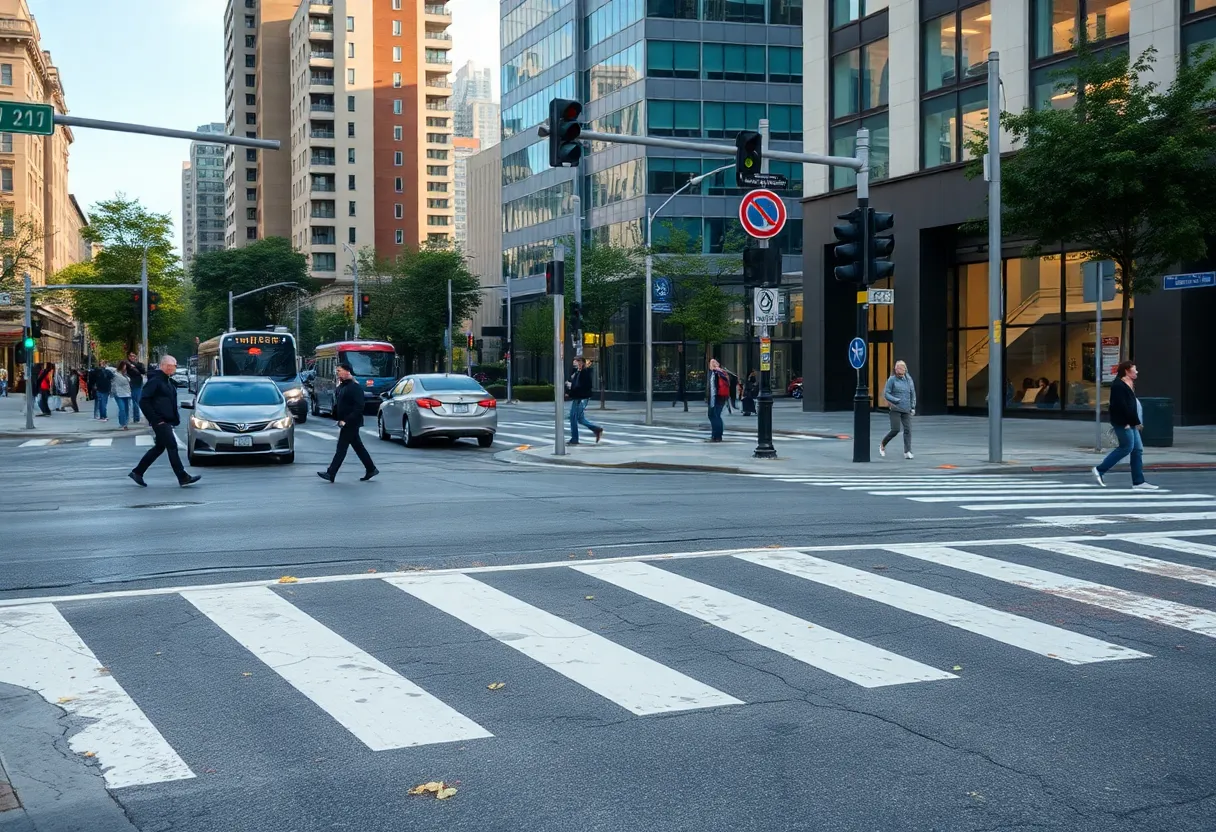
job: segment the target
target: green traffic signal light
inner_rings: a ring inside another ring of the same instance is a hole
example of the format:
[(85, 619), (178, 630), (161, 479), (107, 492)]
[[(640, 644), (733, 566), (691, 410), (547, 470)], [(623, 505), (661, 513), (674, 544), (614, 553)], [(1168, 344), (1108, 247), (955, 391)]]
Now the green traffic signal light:
[(23, 347), (27, 350), (31, 350), (35, 348), (36, 342), (32, 336), (26, 335), (23, 341)]

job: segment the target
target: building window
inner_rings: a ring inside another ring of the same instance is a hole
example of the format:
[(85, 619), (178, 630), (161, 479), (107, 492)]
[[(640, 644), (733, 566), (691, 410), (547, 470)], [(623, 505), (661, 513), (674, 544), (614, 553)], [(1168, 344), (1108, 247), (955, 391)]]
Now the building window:
[(355, 29), (355, 18), (352, 16), (346, 16), (346, 32), (353, 32)]
[(355, 122), (348, 122), (348, 133), (347, 131), (348, 138), (355, 138)]
[(13, 177), (13, 169), (9, 167), (0, 168), (0, 191), (7, 192), (11, 192), (14, 190)]
[(777, 25), (803, 26), (802, 0), (770, 0), (769, 11), (769, 23)]
[(922, 102), (921, 122), (922, 132), (921, 164), (924, 169), (960, 162), (970, 157), (964, 145), (974, 131), (981, 129), (987, 117), (987, 54), (991, 45), (991, 24), (990, 3), (984, 2), (928, 21), (923, 25), (922, 74), (925, 92), (932, 95)]
[(768, 52), (768, 61), (769, 81), (776, 83), (802, 83), (802, 67), (803, 59), (801, 47), (770, 46)]
[(355, 56), (355, 44), (352, 42), (348, 42), (347, 47), (347, 57), (353, 59)]
[(256, 74), (245, 74), (245, 85), (250, 88), (256, 87)]
[(256, 113), (251, 112), (245, 114), (245, 125), (256, 125)]
[(446, 226), (450, 225), (450, 218), (446, 216), (442, 216), (428, 215), (428, 226)]
[(701, 47), (697, 42), (676, 42), (655, 40), (646, 42), (648, 77), (683, 78), (697, 79), (700, 74)]
[(355, 148), (348, 148), (348, 164), (355, 164), (356, 158), (356, 152)]
[(801, 105), (784, 105), (774, 104), (769, 106), (770, 138), (774, 140), (799, 141), (803, 140), (803, 111)]
[(831, 73), (832, 115), (834, 119), (851, 116), (887, 106), (889, 94), (888, 40), (885, 38), (833, 57)]
[(392, 10), (401, 10), (402, 6), (401, 5), (401, 0), (392, 0), (392, 7), (391, 5)]
[(650, 100), (647, 104), (647, 129), (650, 134), (658, 136), (699, 137), (701, 133), (701, 103), (697, 101), (682, 101)]
[(889, 4), (888, 0), (831, 0), (831, 25), (833, 29), (878, 12), (887, 8)]
[(336, 253), (314, 253), (311, 255), (313, 271), (326, 272), (336, 272)]
[(347, 95), (347, 106), (348, 112), (356, 112), (356, 99), (354, 95)]
[(348, 216), (352, 217), (356, 216), (356, 210), (357, 202), (352, 200), (348, 202)]
[(393, 99), (393, 114), (400, 115), (403, 111), (403, 103), (401, 99)]
[(404, 245), (404, 231), (401, 229), (397, 229), (395, 232), (395, 244), (400, 245)]
[(1079, 27), (1083, 21), (1085, 39), (1090, 43), (1128, 35), (1130, 28), (1130, 0), (1034, 0), (1031, 11), (1032, 23), (1033, 58), (1044, 58), (1070, 51), (1078, 36)]
[(0, 152), (10, 153), (13, 152), (13, 133), (0, 133)]
[(12, 64), (8, 63), (2, 63), (0, 66), (0, 85), (5, 86), (12, 86), (13, 82)]
[(740, 130), (757, 130), (759, 120), (766, 117), (766, 105), (762, 103), (712, 102), (705, 102), (703, 106), (703, 125), (705, 137), (712, 138), (734, 137)]
[(392, 50), (392, 58), (393, 62), (402, 62), (402, 48), (398, 46), (394, 46)]
[(352, 245), (356, 244), (356, 227), (348, 227), (348, 243)]
[(256, 35), (245, 35), (245, 47), (251, 49), (256, 47)]
[(395, 125), (393, 128), (393, 139), (396, 141), (403, 141), (403, 127), (400, 125)]
[[(871, 181), (886, 179), (889, 175), (889, 153), (890, 143), (888, 115), (885, 111), (875, 115), (832, 127), (830, 131), (830, 140), (829, 153), (833, 155), (855, 156), (856, 148), (856, 131), (864, 127), (870, 131), (870, 149)], [(832, 172), (832, 189), (851, 188), (856, 184), (855, 172), (850, 169), (833, 167)]]
[(347, 82), (348, 86), (353, 86), (355, 83), (355, 68), (347, 68)]
[(402, 36), (402, 22), (399, 20), (392, 20), (392, 32), (393, 36)]
[(394, 166), (403, 166), (403, 151), (394, 151)]
[(245, 55), (245, 68), (256, 68), (256, 55)]
[(246, 106), (256, 106), (256, 95), (247, 93), (245, 96)]
[(394, 72), (392, 76), (392, 83), (394, 88), (402, 88), (402, 76), (400, 72)]
[(257, 168), (246, 168), (246, 182), (257, 182)]
[(765, 23), (765, 12), (766, 0), (727, 0), (727, 2), (708, 2), (703, 5), (702, 16), (704, 20), (744, 23)]
[(257, 240), (257, 230), (256, 226), (251, 226), (246, 229), (246, 240)]
[(703, 47), (703, 61), (704, 77), (708, 80), (765, 81), (766, 77), (766, 62), (765, 47), (761, 45), (751, 45), (707, 43)]
[(396, 177), (394, 181), (394, 186), (395, 192), (400, 193), (404, 192), (403, 183), (403, 177)]
[(256, 20), (254, 15), (245, 15), (245, 27), (251, 29), (256, 28)]
[(256, 201), (257, 197), (257, 193), (255, 188), (246, 188), (246, 197), (247, 201)]
[(246, 219), (249, 221), (256, 221), (257, 217), (257, 209), (252, 207), (246, 209)]
[[(1216, 48), (1216, 17), (1208, 17), (1191, 23), (1184, 20), (1181, 32), (1181, 43), (1183, 59), (1187, 60), (1192, 53), (1201, 46), (1207, 46), (1210, 51)], [(1216, 8), (1216, 0), (1191, 0), (1186, 5), (1198, 5), (1198, 9), (1205, 9)]]
[[(641, 20), (645, 12), (643, 0), (610, 0), (586, 16), (584, 22), (584, 48), (588, 48), (604, 40), (610, 36), (622, 32), (629, 26)], [(516, 6), (516, 12), (523, 11), (523, 19), (513, 20), (514, 12), (503, 20), (504, 44), (517, 39), (509, 36), (515, 33), (516, 26), (521, 24), (524, 31), (537, 25), (527, 18), (539, 14), (544, 18), (559, 6), (552, 4), (525, 3)], [(693, 7), (693, 18), (695, 19), (696, 0), (677, 0)], [(543, 11), (538, 7), (543, 6), (547, 7)]]
[(348, 190), (352, 191), (356, 190), (356, 175), (350, 174), (348, 177)]
[(246, 149), (246, 158), (247, 162), (256, 162), (256, 149), (251, 149)]
[(394, 219), (403, 219), (403, 203), (394, 203)]

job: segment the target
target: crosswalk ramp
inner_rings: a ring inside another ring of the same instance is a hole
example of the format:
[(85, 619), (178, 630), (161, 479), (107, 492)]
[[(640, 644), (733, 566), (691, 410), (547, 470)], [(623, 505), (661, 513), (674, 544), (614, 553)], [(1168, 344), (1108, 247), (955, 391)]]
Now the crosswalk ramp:
[[(845, 686), (892, 695), (909, 686), (962, 684), (969, 671), (1003, 681), (1028, 671), (1028, 663), (1064, 675), (1094, 664), (1129, 668), (1178, 660), (1173, 650), (1154, 655), (1145, 645), (1216, 638), (1216, 526), (1167, 534), (1056, 537), (964, 542), (757, 549), (446, 570), (330, 576), (289, 581), (119, 591), (95, 595), (0, 600), (0, 682), (30, 689), (87, 724), (68, 741), (76, 753), (96, 757), (111, 789), (193, 778), (212, 752), (198, 744), (233, 742), (233, 732), (250, 732), (259, 718), (305, 726), (315, 741), (376, 753), (450, 743), (506, 742), (529, 731), (539, 713), (563, 701), (577, 703), (586, 719), (607, 721), (739, 708), (780, 694), (765, 685)], [(955, 663), (967, 654), (968, 672)]]
[[(1210, 522), (1216, 518), (1216, 495), (1189, 490), (1175, 491), (1164, 487), (1151, 491), (1114, 487), (1101, 488), (1085, 475), (1068, 482), (1056, 479), (995, 474), (855, 475), (823, 475), (789, 476), (773, 474), (743, 474), (742, 476), (821, 488), (829, 488), (881, 497), (896, 497), (923, 504), (946, 505), (973, 512), (1029, 512), (1028, 519), (1042, 524), (1067, 526), (1110, 523), (1141, 520)], [(1178, 512), (1174, 509), (1196, 509), (1200, 511)]]

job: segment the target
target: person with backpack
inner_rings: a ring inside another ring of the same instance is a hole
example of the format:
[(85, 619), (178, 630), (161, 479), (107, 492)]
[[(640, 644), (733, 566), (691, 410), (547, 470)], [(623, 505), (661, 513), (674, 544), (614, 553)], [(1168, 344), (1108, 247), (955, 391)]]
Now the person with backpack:
[(724, 426), (721, 414), (724, 406), (731, 400), (731, 381), (729, 373), (721, 367), (720, 363), (715, 359), (711, 359), (709, 363), (709, 371), (707, 376), (708, 412), (711, 429), (711, 442), (721, 442), (723, 438)]

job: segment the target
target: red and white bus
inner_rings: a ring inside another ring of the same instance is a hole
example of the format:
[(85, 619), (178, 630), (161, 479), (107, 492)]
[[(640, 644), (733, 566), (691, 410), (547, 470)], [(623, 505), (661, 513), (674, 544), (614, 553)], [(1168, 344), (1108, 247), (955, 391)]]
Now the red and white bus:
[(315, 352), (313, 391), (311, 407), (314, 416), (332, 414), (337, 383), (336, 372), (338, 363), (346, 362), (351, 365), (356, 382), (363, 391), (368, 405), (379, 405), (381, 393), (392, 388), (397, 379), (395, 349), (391, 343), (359, 340), (335, 342), (318, 346)]

